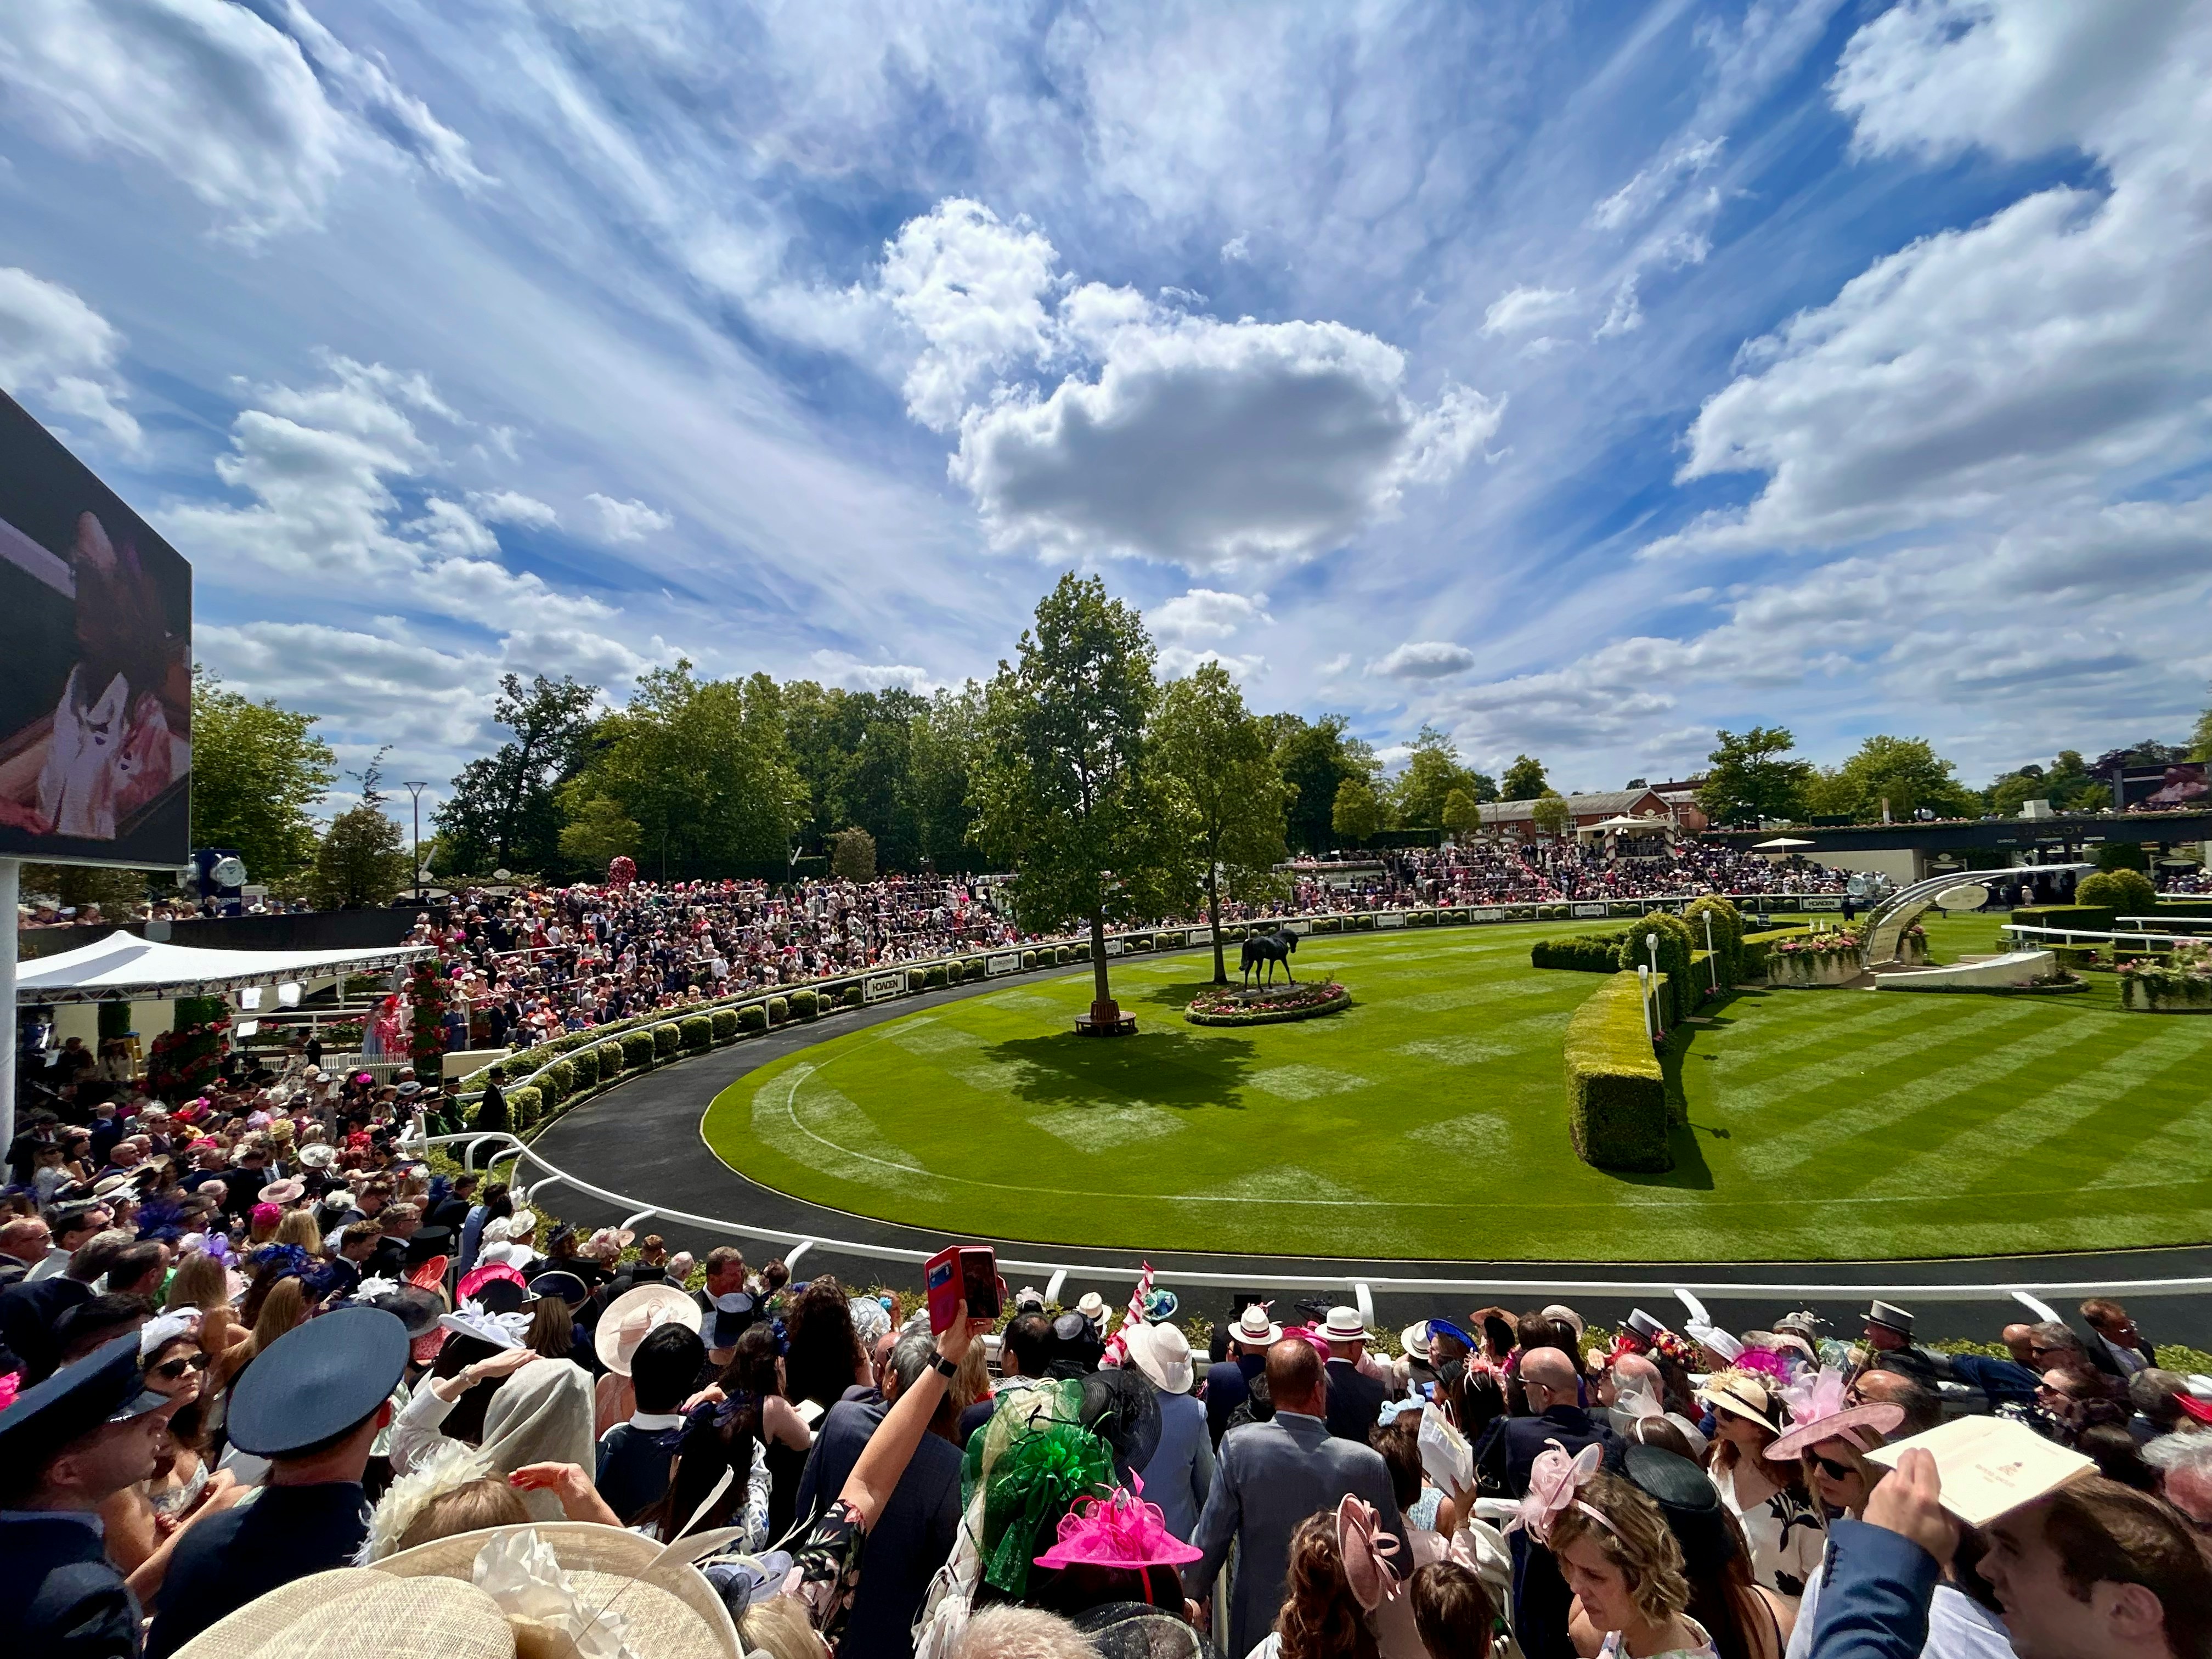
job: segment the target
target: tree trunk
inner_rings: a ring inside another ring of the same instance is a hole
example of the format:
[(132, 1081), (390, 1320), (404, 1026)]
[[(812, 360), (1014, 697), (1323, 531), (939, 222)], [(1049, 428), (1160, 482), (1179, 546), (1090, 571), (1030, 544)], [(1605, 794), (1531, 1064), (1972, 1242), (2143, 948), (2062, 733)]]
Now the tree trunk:
[(1118, 1022), (1121, 1014), (1109, 990), (1106, 953), (1105, 926), (1102, 909), (1094, 909), (1090, 915), (1091, 947), (1094, 976), (1094, 1000), (1091, 1012), (1094, 1028), (1110, 1030)]
[(1218, 867), (1217, 863), (1209, 865), (1206, 884), (1208, 915), (1212, 935), (1214, 974), (1212, 981), (1218, 985), (1226, 984), (1226, 977), (1223, 937), (1219, 912), (1218, 884)]

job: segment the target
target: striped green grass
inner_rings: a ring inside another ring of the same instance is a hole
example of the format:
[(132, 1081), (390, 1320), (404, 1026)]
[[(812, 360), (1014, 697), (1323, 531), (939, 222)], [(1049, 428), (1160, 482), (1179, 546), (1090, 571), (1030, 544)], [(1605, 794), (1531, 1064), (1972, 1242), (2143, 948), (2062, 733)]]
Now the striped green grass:
[[(702, 1129), (719, 1156), (763, 1184), (848, 1210), (952, 1232), (1116, 1246), (1369, 1256), (1686, 1261), (1928, 1256), (2196, 1242), (2212, 1237), (2212, 1018), (2123, 1013), (2109, 980), (2079, 996), (2032, 1000), (1835, 991), (1744, 992), (1669, 1045), (1667, 1071), (1688, 1107), (1670, 1173), (1620, 1176), (1582, 1165), (1567, 1143), (1560, 1042), (1569, 1013), (1597, 987), (1596, 975), (1529, 967), (1529, 940), (1558, 927), (1492, 927), (1308, 939), (1295, 960), (1301, 977), (1337, 976), (1356, 998), (1346, 1013), (1285, 1026), (1194, 1028), (1177, 1017), (1207, 966), (1200, 954), (1115, 961), (1115, 992), (1141, 1023), (1134, 1039), (1078, 1039), (1071, 1024), (1091, 994), (1088, 972), (1033, 980), (826, 1041), (741, 1077), (714, 1101)], [(1992, 947), (1989, 918), (1956, 918), (1930, 927), (1937, 959)]]

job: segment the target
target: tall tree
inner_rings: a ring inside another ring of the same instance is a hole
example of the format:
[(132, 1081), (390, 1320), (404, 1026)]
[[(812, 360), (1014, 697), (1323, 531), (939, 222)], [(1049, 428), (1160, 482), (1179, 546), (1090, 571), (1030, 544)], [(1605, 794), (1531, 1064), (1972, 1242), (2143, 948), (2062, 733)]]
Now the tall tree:
[(1248, 712), (1236, 683), (1218, 661), (1207, 661), (1166, 688), (1152, 726), (1152, 748), (1161, 783), (1177, 804), (1188, 834), (1188, 851), (1200, 872), (1212, 941), (1215, 984), (1227, 982), (1220, 910), (1224, 883), (1234, 896), (1246, 896), (1273, 879), (1273, 866), (1285, 858), (1284, 808), (1291, 792), (1278, 770), (1265, 727)]
[(1544, 767), (1540, 762), (1524, 754), (1519, 754), (1499, 781), (1500, 799), (1510, 801), (1533, 800), (1542, 795), (1548, 787)]
[(1440, 827), (1447, 799), (1455, 789), (1475, 799), (1477, 776), (1460, 763), (1456, 748), (1443, 732), (1425, 723), (1419, 730), (1407, 765), (1391, 790), (1391, 805), (1397, 823), (1407, 828)]
[(1926, 740), (1877, 734), (1864, 740), (1859, 750), (1837, 768), (1819, 773), (1806, 787), (1806, 805), (1818, 816), (1847, 816), (1859, 822), (1879, 822), (1886, 805), (1893, 819), (1908, 819), (1924, 806), (1941, 817), (1978, 816), (1981, 809), (1980, 797), (1958, 781), (1954, 763), (1938, 757)]
[(310, 896), (319, 908), (353, 909), (386, 905), (409, 881), (410, 860), (401, 828), (375, 805), (365, 802), (336, 816), (318, 848), (307, 884)]
[(1708, 777), (1698, 793), (1698, 806), (1714, 823), (1733, 823), (1741, 817), (1796, 819), (1804, 816), (1805, 790), (1817, 770), (1808, 760), (1788, 757), (1796, 743), (1788, 728), (1754, 726), (1740, 734), (1719, 729), (1715, 749), (1710, 752)]
[(280, 883), (306, 869), (314, 857), (318, 833), (308, 810), (321, 801), (338, 774), (333, 752), (313, 731), (319, 717), (282, 708), (272, 701), (254, 702), (224, 689), (214, 672), (195, 666), (192, 684), (191, 832), (196, 846), (236, 849), (253, 881)]
[(2212, 762), (2212, 706), (2208, 706), (2197, 717), (2188, 744), (2191, 759), (2201, 762)]
[(983, 743), (971, 781), (975, 836), (988, 854), (1014, 869), (1013, 907), (1024, 927), (1042, 931), (1087, 921), (1094, 977), (1093, 1021), (1110, 1024), (1120, 1018), (1110, 992), (1104, 936), (1107, 921), (1170, 914), (1182, 886), (1162, 822), (1170, 811), (1148, 775), (1144, 737), (1158, 696), (1153, 676), (1154, 650), (1137, 611), (1108, 596), (1102, 580), (1070, 573), (1036, 606), (1034, 628), (1021, 634), (1015, 662), (1002, 659), (988, 690)]
[(1365, 846), (1382, 825), (1382, 805), (1372, 783), (1364, 775), (1352, 775), (1343, 779), (1332, 807), (1331, 827), (1338, 843), (1354, 848)]
[(957, 690), (940, 689), (910, 721), (908, 744), (910, 806), (914, 813), (920, 863), (938, 870), (957, 868), (971, 855), (973, 811), (969, 800), (970, 763), (982, 744), (985, 697), (983, 689), (971, 678)]
[(1537, 829), (1556, 840), (1565, 834), (1571, 817), (1571, 810), (1566, 799), (1547, 787), (1535, 798), (1532, 811), (1532, 820)]
[(433, 812), (446, 858), (454, 871), (482, 874), (495, 868), (521, 868), (542, 873), (560, 867), (562, 819), (558, 789), (583, 763), (595, 724), (593, 710), (600, 689), (565, 677), (556, 681), (538, 674), (527, 686), (513, 672), (503, 677), (493, 718), (514, 734), (492, 755), (470, 762), (453, 781), (451, 796)]
[(1291, 844), (1300, 852), (1316, 854), (1338, 845), (1339, 836), (1334, 826), (1334, 807), (1345, 781), (1356, 777), (1370, 782), (1377, 769), (1370, 745), (1346, 734), (1349, 721), (1341, 714), (1324, 714), (1310, 724), (1293, 714), (1277, 714), (1261, 717), (1274, 747), (1279, 771), (1293, 792), (1286, 810), (1286, 835)]
[(1447, 796), (1441, 814), (1442, 825), (1456, 842), (1464, 842), (1467, 836), (1479, 830), (1480, 826), (1480, 801), (1466, 789), (1454, 788)]

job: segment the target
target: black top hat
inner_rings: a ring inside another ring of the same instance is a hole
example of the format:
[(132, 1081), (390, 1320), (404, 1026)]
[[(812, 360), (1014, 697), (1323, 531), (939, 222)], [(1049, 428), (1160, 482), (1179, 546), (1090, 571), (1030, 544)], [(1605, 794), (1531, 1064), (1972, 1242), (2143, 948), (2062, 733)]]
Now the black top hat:
[(417, 1267), (438, 1256), (448, 1255), (452, 1229), (442, 1225), (422, 1226), (406, 1241), (405, 1262), (409, 1267)]

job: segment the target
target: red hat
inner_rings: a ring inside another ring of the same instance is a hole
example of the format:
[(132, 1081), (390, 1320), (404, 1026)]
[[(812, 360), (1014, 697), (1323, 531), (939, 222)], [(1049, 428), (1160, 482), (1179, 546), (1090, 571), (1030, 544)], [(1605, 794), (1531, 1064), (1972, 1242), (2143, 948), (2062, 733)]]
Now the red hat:
[(2199, 1423), (2212, 1424), (2212, 1401), (2201, 1401), (2185, 1389), (2175, 1391), (2174, 1399), (2184, 1413)]

